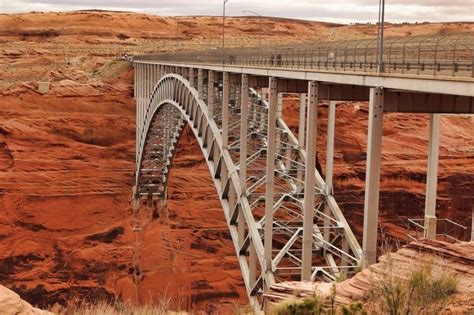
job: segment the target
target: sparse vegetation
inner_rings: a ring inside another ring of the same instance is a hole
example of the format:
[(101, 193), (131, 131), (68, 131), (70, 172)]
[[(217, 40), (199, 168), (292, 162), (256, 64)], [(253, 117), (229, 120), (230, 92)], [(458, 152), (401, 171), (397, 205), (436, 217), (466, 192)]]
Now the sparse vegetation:
[(372, 289), (369, 293), (369, 310), (379, 313), (395, 315), (402, 314), (439, 314), (447, 305), (451, 299), (453, 294), (457, 292), (458, 280), (453, 275), (430, 263), (417, 266), (409, 273), (406, 279), (394, 277), (393, 272), (393, 263), (388, 255), (386, 273), (381, 280), (375, 282)]
[(278, 304), (272, 309), (270, 311), (271, 314), (280, 315), (317, 315), (324, 314), (323, 304), (320, 298), (315, 294), (313, 296), (300, 301), (296, 300), (292, 300), (284, 301)]
[(98, 314), (105, 315), (160, 315), (169, 314), (169, 310), (171, 309), (171, 299), (165, 298), (160, 301), (157, 304), (140, 306), (129, 303), (121, 302), (109, 303), (105, 301), (92, 304), (84, 304), (73, 302), (66, 307), (56, 306), (51, 309), (52, 312), (67, 315), (94, 315)]
[(336, 285), (333, 286), (329, 295), (323, 298), (315, 294), (311, 297), (301, 300), (289, 300), (278, 303), (270, 310), (270, 314), (281, 315), (354, 315), (377, 314), (404, 315), (433, 314), (440, 314), (450, 302), (453, 295), (457, 292), (458, 280), (454, 276), (437, 265), (430, 263), (415, 266), (412, 270), (407, 271), (407, 278), (401, 278), (393, 272), (393, 263), (390, 254), (386, 254), (385, 268), (386, 272), (376, 280), (372, 280), (372, 287), (364, 301), (357, 301), (352, 304), (338, 307), (336, 301)]

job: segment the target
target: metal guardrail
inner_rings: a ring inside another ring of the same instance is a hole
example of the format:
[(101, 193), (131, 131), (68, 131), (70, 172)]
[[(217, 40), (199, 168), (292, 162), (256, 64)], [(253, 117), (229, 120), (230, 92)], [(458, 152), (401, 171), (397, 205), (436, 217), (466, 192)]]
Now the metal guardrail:
[[(378, 65), (378, 44), (376, 38), (362, 40), (326, 42), (310, 44), (285, 45), (244, 48), (187, 51), (136, 56), (135, 60), (154, 60), (166, 62), (201, 64), (217, 64), (271, 68), (285, 68), (324, 71), (377, 73)], [(450, 35), (393, 37), (385, 39), (384, 61), (382, 67), (384, 73), (439, 76), (449, 76), (463, 78), (474, 78), (474, 33), (464, 33)]]
[[(468, 227), (465, 226), (446, 218), (442, 219), (437, 219), (437, 226), (436, 239), (440, 239), (446, 241), (455, 242), (468, 241)], [(417, 241), (423, 238), (426, 238), (426, 234), (427, 230), (424, 225), (424, 219), (407, 219), (407, 241)]]

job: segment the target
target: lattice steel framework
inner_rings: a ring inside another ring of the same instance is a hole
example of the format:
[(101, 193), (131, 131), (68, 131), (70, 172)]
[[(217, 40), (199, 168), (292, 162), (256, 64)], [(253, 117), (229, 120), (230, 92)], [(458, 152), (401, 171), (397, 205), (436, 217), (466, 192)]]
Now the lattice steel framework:
[[(362, 258), (362, 251), (335, 200), (318, 171), (306, 167), (308, 159), (301, 137), (296, 137), (283, 120), (276, 92), (276, 80), (270, 77), (269, 88), (249, 87), (249, 75), (243, 75), (236, 80), (229, 80), (229, 73), (224, 73), (220, 78), (210, 71), (205, 79), (201, 72), (197, 74), (190, 70), (182, 75), (164, 73), (159, 69), (153, 73), (158, 82), (150, 92), (151, 97), (146, 101), (145, 112), (139, 114), (138, 146), (135, 195), (137, 199), (151, 197), (166, 198), (166, 185), (175, 149), (185, 122), (190, 126), (205, 157), (224, 211), (250, 300), (256, 305), (261, 292), (277, 281), (300, 280), (321, 280), (332, 281), (342, 274), (351, 275), (357, 270)], [(305, 262), (310, 264), (307, 279), (303, 271)], [(315, 179), (312, 186), (308, 188), (306, 179), (311, 177)], [(145, 99), (138, 93), (137, 98), (140, 103)]]

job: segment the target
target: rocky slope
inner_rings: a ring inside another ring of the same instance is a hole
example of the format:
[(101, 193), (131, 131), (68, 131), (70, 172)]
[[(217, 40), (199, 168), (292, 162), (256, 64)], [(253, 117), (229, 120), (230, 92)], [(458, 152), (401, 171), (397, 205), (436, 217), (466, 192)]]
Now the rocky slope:
[[(436, 241), (424, 241), (411, 243), (395, 252), (381, 257), (380, 262), (360, 272), (350, 279), (335, 284), (336, 293), (334, 297), (335, 306), (348, 305), (357, 301), (367, 302), (369, 291), (380, 281), (386, 281), (387, 277), (394, 277), (391, 279), (406, 279), (416, 266), (433, 265), (443, 272), (448, 273), (458, 280), (457, 290), (450, 303), (441, 313), (446, 314), (470, 314), (474, 309), (474, 302), (472, 298), (474, 294), (474, 271), (472, 267), (474, 263), (474, 242), (454, 244)], [(289, 299), (302, 299), (313, 296), (315, 292), (322, 297), (329, 297), (332, 293), (332, 284), (324, 283), (308, 283), (287, 282), (274, 285), (265, 295), (267, 303), (275, 303)]]

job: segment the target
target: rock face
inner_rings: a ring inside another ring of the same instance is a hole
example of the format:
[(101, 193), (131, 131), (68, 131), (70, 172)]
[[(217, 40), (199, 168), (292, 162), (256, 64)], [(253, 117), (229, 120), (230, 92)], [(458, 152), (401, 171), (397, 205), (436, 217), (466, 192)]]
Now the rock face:
[(54, 314), (47, 311), (41, 310), (37, 308), (32, 307), (29, 303), (21, 299), (19, 295), (3, 286), (0, 285), (0, 314), (30, 315), (52, 315)]
[[(444, 242), (427, 240), (422, 242), (413, 242), (394, 253), (390, 253), (390, 259), (393, 266), (392, 272), (394, 277), (404, 279), (415, 266), (429, 263), (438, 265), (445, 272), (452, 273), (459, 280), (458, 290), (455, 294), (451, 303), (444, 311), (464, 314), (474, 311), (474, 263), (474, 242), (454, 244)], [(335, 298), (336, 305), (349, 305), (356, 301), (364, 301), (369, 291), (377, 280), (381, 278), (388, 272), (387, 267), (388, 254), (380, 258), (380, 262), (358, 273), (350, 279), (335, 284), (336, 293)], [(311, 296), (315, 293), (325, 298), (331, 294), (332, 284), (324, 283), (311, 283), (285, 282), (274, 285), (265, 296), (265, 301), (271, 303), (294, 298), (303, 298)]]

